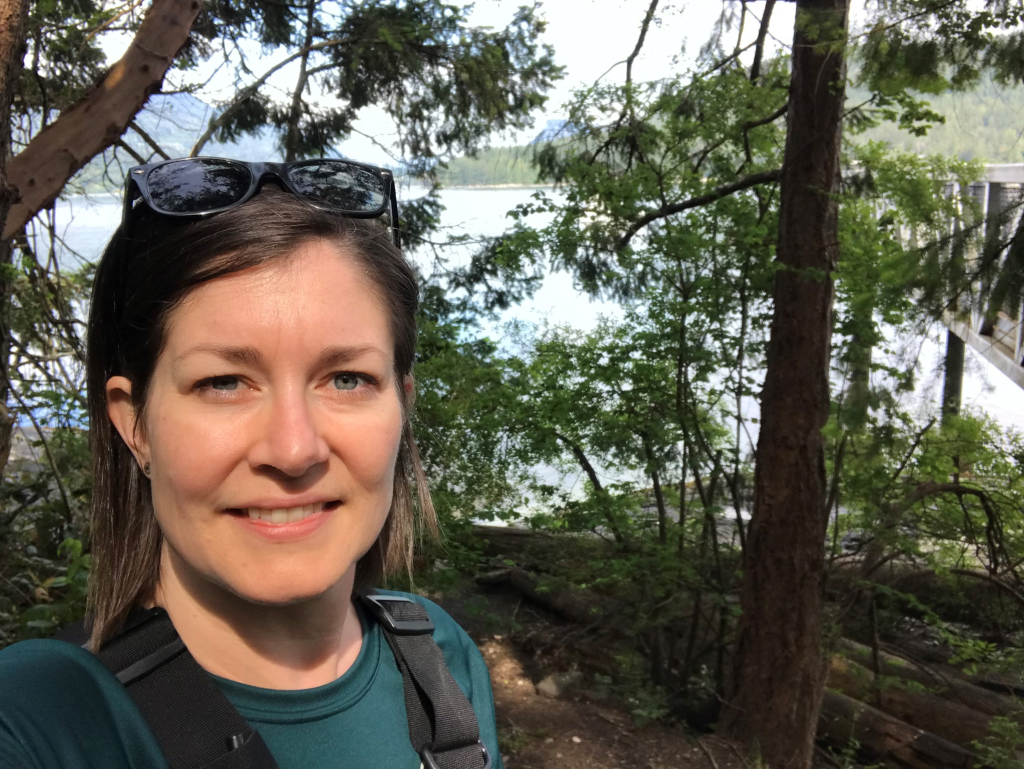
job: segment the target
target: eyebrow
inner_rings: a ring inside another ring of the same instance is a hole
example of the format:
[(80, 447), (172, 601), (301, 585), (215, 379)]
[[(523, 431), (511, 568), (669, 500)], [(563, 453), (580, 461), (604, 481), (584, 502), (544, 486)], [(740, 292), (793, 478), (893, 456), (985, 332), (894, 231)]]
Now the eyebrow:
[[(210, 353), (232, 363), (259, 368), (263, 365), (264, 359), (259, 350), (251, 346), (225, 346), (209, 344), (201, 344), (189, 348), (177, 356), (176, 360), (180, 361), (191, 355), (199, 353)], [(364, 355), (375, 354), (386, 355), (379, 347), (368, 345), (334, 346), (325, 348), (319, 357), (318, 366), (322, 368), (344, 365)]]

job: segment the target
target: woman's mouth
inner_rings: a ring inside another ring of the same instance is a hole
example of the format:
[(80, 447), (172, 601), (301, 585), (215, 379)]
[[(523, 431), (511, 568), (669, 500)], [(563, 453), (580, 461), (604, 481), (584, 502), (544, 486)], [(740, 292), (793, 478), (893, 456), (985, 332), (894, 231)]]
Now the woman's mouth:
[(252, 507), (241, 509), (230, 509), (231, 513), (242, 516), (247, 515), (250, 520), (272, 525), (281, 525), (299, 522), (315, 514), (332, 510), (340, 505), (340, 500), (328, 501), (300, 506), (273, 508)]

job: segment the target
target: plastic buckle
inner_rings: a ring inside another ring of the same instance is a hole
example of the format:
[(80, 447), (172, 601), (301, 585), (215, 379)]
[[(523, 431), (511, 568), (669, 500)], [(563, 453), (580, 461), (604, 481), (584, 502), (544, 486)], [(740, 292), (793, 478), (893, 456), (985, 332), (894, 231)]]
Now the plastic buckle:
[[(423, 764), (423, 769), (441, 769), (430, 747), (424, 747), (420, 754)], [(485, 745), (479, 740), (476, 745), (482, 750), (483, 764), (482, 769), (492, 769), (492, 761)]]
[(390, 603), (408, 603), (413, 604), (422, 609), (419, 605), (410, 599), (398, 596), (376, 595), (363, 595), (368, 607), (374, 614), (378, 621), (391, 632), (397, 635), (415, 635), (428, 634), (434, 631), (434, 624), (428, 617), (423, 620), (399, 620), (395, 618), (385, 604)]

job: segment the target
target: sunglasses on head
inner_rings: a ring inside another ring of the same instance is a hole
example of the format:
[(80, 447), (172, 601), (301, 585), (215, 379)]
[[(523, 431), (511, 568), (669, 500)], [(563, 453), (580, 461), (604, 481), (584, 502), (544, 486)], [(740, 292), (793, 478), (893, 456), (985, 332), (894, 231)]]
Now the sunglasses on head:
[(393, 244), (399, 245), (397, 198), (393, 176), (389, 171), (368, 165), (340, 159), (318, 159), (286, 163), (250, 162), (218, 158), (198, 157), (163, 161), (130, 168), (126, 184), (122, 222), (126, 223), (139, 196), (155, 212), (169, 216), (204, 216), (216, 214), (238, 206), (252, 198), (267, 177), (276, 179), (290, 192), (307, 200), (316, 207), (354, 218), (374, 218), (389, 212)]

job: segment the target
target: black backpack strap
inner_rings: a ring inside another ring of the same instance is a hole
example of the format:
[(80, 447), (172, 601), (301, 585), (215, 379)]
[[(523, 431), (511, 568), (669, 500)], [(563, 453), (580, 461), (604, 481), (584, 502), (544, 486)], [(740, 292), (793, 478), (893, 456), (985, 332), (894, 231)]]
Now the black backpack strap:
[[(126, 687), (154, 734), (171, 769), (279, 769), (276, 762), (257, 731), (239, 714), (208, 673), (199, 666), (181, 640), (164, 609), (156, 608), (132, 613), (124, 631), (104, 646), (97, 656)], [(77, 623), (58, 634), (59, 639), (84, 644), (88, 637), (84, 625)]]
[(423, 607), (407, 598), (375, 593), (360, 596), (362, 603), (376, 618), (392, 651), (403, 678), (410, 739), (415, 750), (421, 756), (425, 769), (491, 769), (491, 759), (479, 736), (478, 723), (470, 702), (451, 675), (441, 650), (432, 637), (433, 623)]

